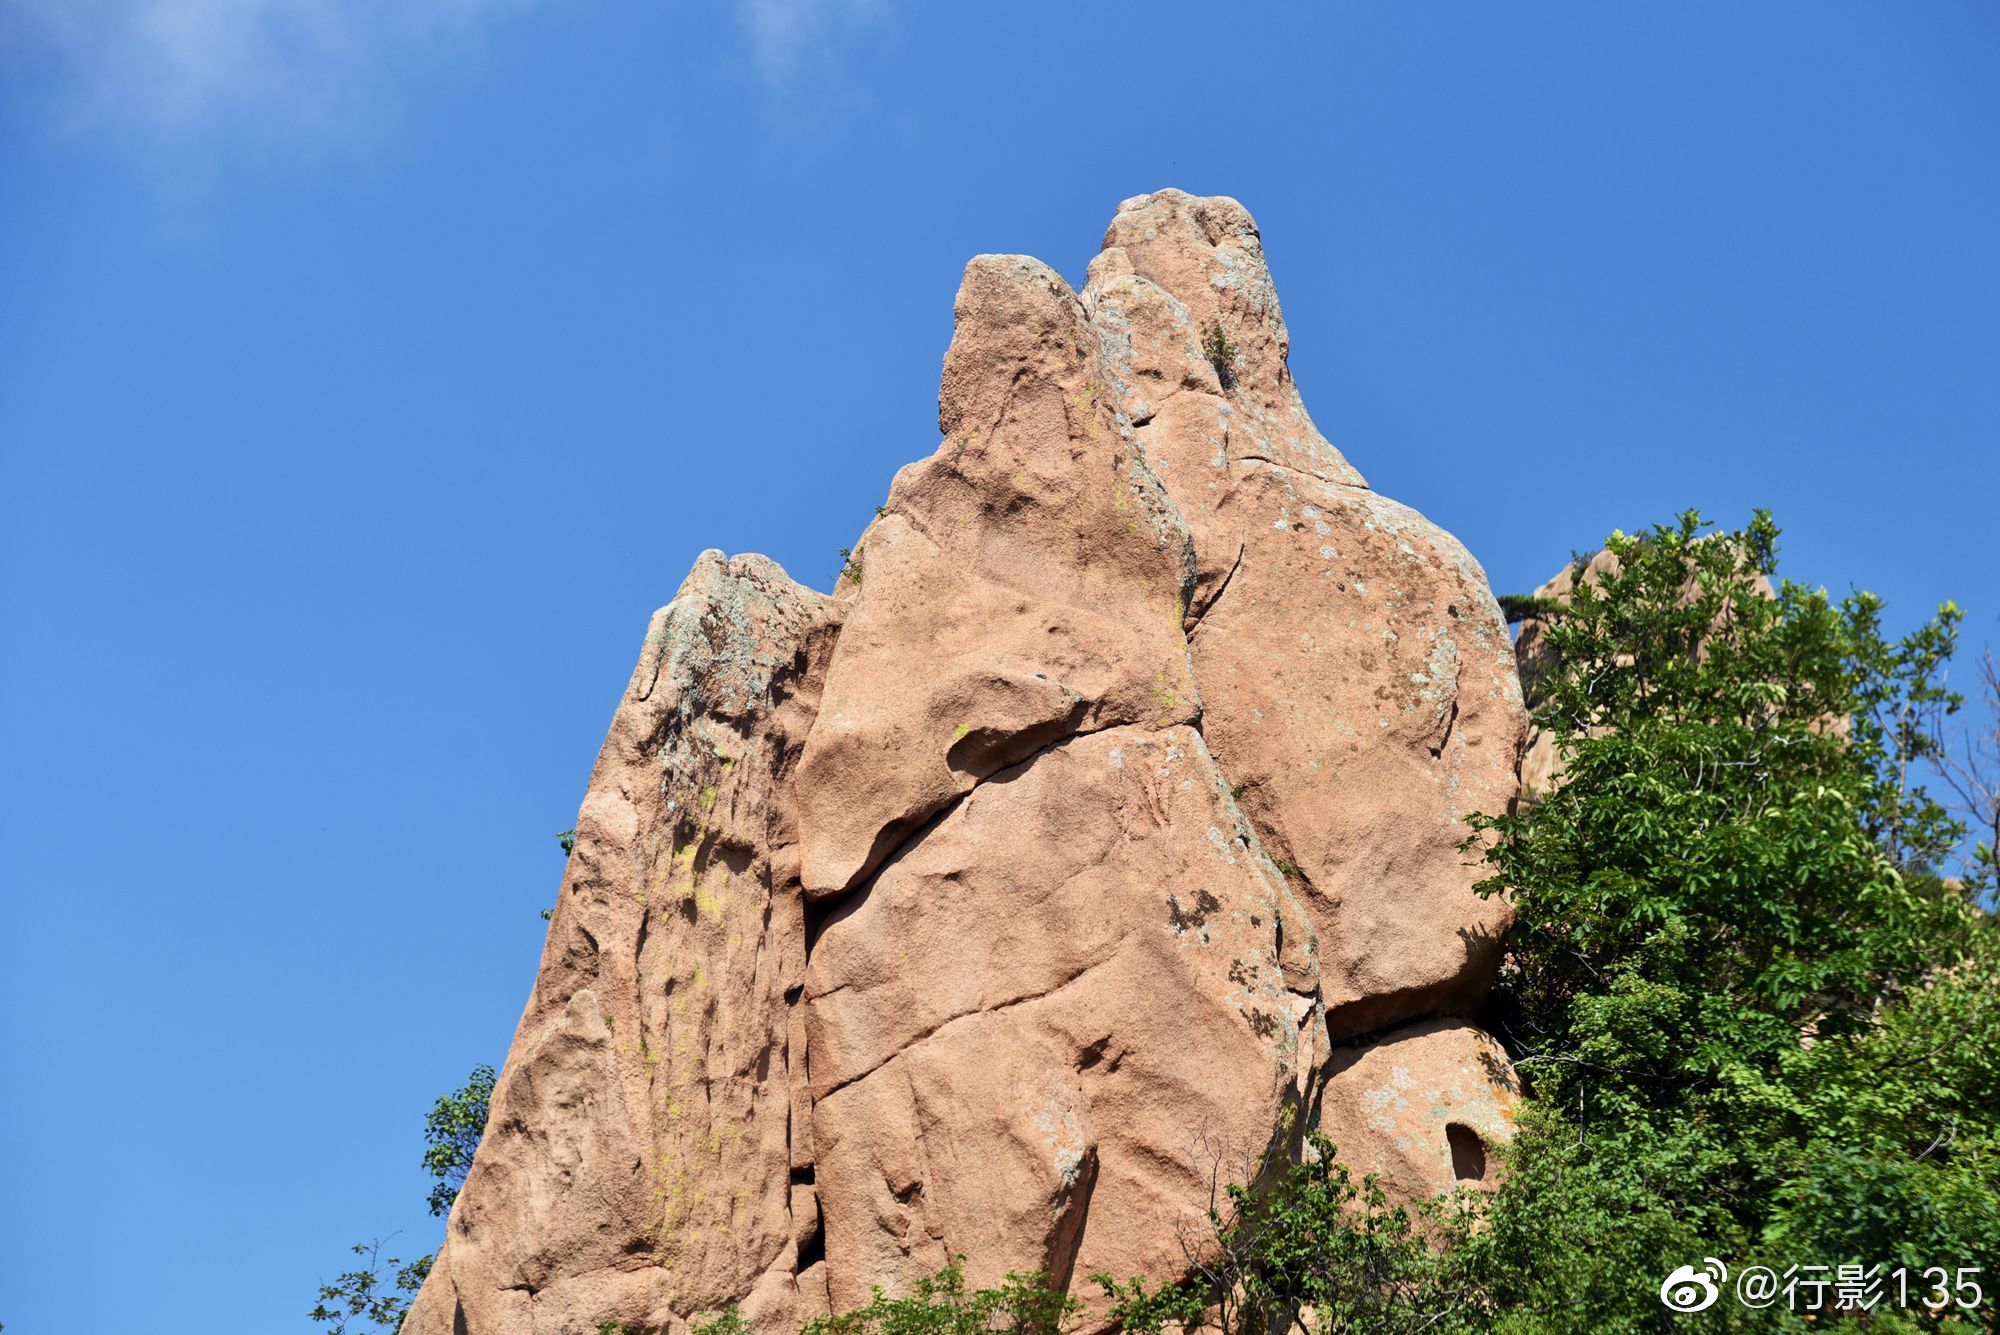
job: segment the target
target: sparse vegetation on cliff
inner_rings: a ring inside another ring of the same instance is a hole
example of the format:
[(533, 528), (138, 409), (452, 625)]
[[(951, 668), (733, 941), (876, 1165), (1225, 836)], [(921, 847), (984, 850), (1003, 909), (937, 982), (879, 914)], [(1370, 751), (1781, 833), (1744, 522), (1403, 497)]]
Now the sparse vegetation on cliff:
[(319, 1289), (319, 1301), (308, 1318), (327, 1327), (326, 1335), (372, 1335), (399, 1330), (410, 1304), (428, 1274), (433, 1258), (428, 1254), (407, 1263), (398, 1258), (380, 1255), (387, 1239), (355, 1244), (351, 1250), (362, 1261)]
[(1240, 351), (1238, 344), (1231, 339), (1219, 320), (1211, 320), (1202, 328), (1202, 346), (1204, 353), (1216, 371), (1222, 387), (1226, 389), (1233, 387), (1235, 382), (1235, 369)]
[[(317, 1303), (308, 1319), (327, 1325), (327, 1335), (391, 1335), (399, 1329), (435, 1258), (429, 1253), (408, 1262), (381, 1254), (388, 1239), (378, 1239), (352, 1246), (351, 1250), (362, 1262), (320, 1287)], [(424, 1167), (436, 1180), (427, 1202), (432, 1215), (446, 1216), (463, 1183), (483, 1134), (496, 1073), (490, 1065), (475, 1066), (463, 1087), (439, 1096), (426, 1118)]]
[(431, 1215), (441, 1217), (447, 1214), (465, 1180), (484, 1131), (496, 1078), (494, 1067), (483, 1064), (473, 1069), (464, 1085), (457, 1090), (440, 1096), (426, 1118), (424, 1134), (428, 1146), (423, 1157), (424, 1168), (436, 1179), (428, 1200)]

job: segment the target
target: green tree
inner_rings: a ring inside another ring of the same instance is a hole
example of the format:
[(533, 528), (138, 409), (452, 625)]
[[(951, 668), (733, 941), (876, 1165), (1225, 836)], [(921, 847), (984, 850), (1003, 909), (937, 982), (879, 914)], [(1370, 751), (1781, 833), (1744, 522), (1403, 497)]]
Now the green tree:
[[(1786, 1264), (1994, 1265), (2000, 1236), (2000, 1028), (1993, 928), (1960, 885), (1937, 875), (1961, 831), (1917, 780), (1938, 755), (1929, 721), (1959, 704), (1942, 680), (1960, 616), (1953, 605), (1899, 640), (1884, 633), (1880, 600), (1760, 581), (1776, 569), (1778, 529), (1761, 512), (1743, 531), (1713, 536), (1694, 514), (1640, 536), (1612, 535), (1616, 570), (1579, 584), (1571, 603), (1545, 622), (1555, 661), (1536, 723), (1555, 737), (1564, 765), (1554, 790), (1474, 825), (1490, 837), (1488, 894), (1511, 892), (1517, 919), (1492, 1012), (1530, 1086), (1532, 1100), (1483, 1228), (1465, 1238), (1498, 1330), (1664, 1330), (1673, 1319), (1653, 1296), (1667, 1258), (1734, 1257)], [(1718, 1305), (1702, 1321), (1773, 1329), (1789, 1318)]]
[(424, 1133), (427, 1146), (423, 1156), (424, 1168), (437, 1180), (427, 1202), (433, 1216), (446, 1216), (462, 1187), (485, 1128), (496, 1075), (493, 1067), (483, 1064), (473, 1069), (465, 1084), (457, 1090), (440, 1096), (426, 1118)]

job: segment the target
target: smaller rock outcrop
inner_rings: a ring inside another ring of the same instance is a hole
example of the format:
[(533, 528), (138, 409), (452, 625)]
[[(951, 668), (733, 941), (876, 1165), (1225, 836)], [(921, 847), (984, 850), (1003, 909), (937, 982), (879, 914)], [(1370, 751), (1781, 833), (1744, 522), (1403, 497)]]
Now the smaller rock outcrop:
[(1461, 1187), (1490, 1188), (1497, 1167), (1488, 1151), (1511, 1140), (1520, 1083), (1497, 1040), (1464, 1021), (1437, 1019), (1400, 1028), (1365, 1046), (1338, 1050), (1333, 1056), (1318, 1123), (1334, 1136), (1347, 1129), (1350, 1137), (1337, 1145), (1340, 1160), (1358, 1177), (1374, 1172), (1393, 1200), (1422, 1200)]
[(818, 1234), (816, 1203), (793, 1186), (795, 1101), (803, 1102), (804, 1065), (785, 999), (803, 986), (807, 940), (789, 791), (837, 621), (833, 600), (796, 584), (767, 558), (703, 553), (674, 600), (651, 618), (640, 657), (592, 775), (534, 987), (495, 1089), (485, 1136), (447, 1225), (445, 1245), (404, 1326), (411, 1335), (571, 1335), (616, 1320), (635, 1330), (674, 1330), (682, 1314), (738, 1304), (760, 1329), (790, 1330), (825, 1308), (825, 1282), (800, 1256)]

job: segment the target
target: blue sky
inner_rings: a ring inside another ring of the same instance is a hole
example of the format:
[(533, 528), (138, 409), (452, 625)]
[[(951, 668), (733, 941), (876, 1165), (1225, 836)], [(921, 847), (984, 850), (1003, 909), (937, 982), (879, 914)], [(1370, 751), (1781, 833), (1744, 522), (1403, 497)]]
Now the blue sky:
[(11, 0), (0, 6), (0, 542), (4, 599), (0, 1028), (0, 1321), (20, 1335), (109, 1320), (152, 1335), (303, 1330), (315, 1283), (371, 1234), (428, 1250), (419, 1124), (431, 1098), (503, 1052), (531, 980), (566, 827), (647, 620), (703, 547), (763, 551), (823, 589), (898, 465), (935, 448), (935, 385), (960, 265), (978, 251), (1028, 251), (1078, 281), (1119, 198), (1168, 185), (1240, 197), (1261, 221), (1295, 341), (1294, 369), (1317, 421), (1376, 485), (1459, 533), (1504, 592), (1526, 590), (1603, 533), (1697, 506), (1730, 523), (1773, 506), (1793, 577), (1882, 592), (1903, 624), (1951, 596), (1991, 640), (2000, 608), (1990, 513), (2000, 473), (2000, 11), (1985, 3), (1093, 5), (750, 0), (707, 6), (540, 0)]

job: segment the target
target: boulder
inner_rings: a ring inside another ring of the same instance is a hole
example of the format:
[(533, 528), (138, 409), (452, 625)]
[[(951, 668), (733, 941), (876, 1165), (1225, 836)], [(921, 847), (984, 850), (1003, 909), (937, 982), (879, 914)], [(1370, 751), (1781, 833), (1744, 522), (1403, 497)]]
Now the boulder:
[(1357, 1179), (1373, 1173), (1393, 1201), (1419, 1200), (1460, 1188), (1491, 1189), (1498, 1168), (1489, 1151), (1511, 1139), (1521, 1084), (1499, 1044), (1484, 1032), (1459, 1020), (1436, 1019), (1400, 1028), (1364, 1046), (1336, 1051), (1320, 1106), (1320, 1123), (1335, 1140), (1339, 1159)]

